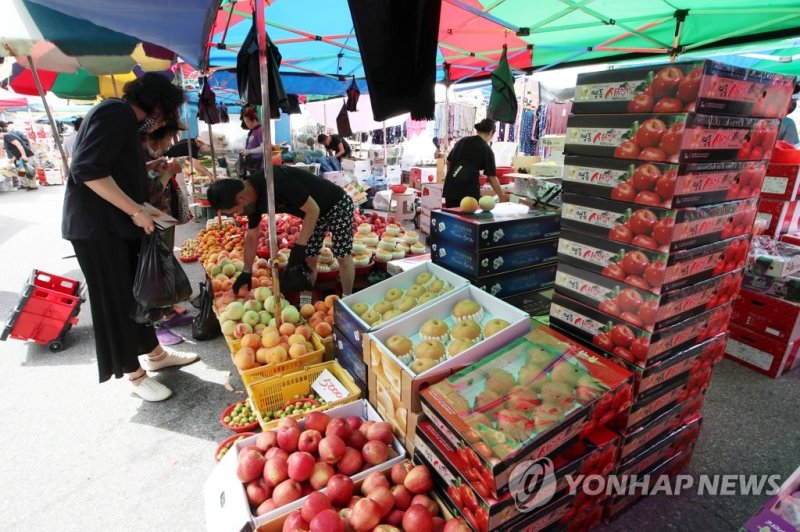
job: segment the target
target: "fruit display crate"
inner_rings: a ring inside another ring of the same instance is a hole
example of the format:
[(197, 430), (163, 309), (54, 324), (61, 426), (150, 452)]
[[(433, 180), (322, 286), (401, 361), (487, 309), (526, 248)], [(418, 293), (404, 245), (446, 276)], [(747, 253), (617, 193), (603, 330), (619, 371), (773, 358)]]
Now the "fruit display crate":
[(263, 411), (276, 411), (299, 395), (305, 395), (313, 391), (311, 386), (324, 370), (328, 370), (346, 389), (347, 395), (335, 401), (322, 405), (302, 414), (293, 414), (289, 416), (299, 420), (314, 411), (325, 411), (337, 406), (360, 399), (361, 390), (353, 380), (352, 376), (335, 361), (313, 365), (292, 373), (277, 375), (267, 379), (252, 383), (247, 389), (262, 430), (268, 430), (274, 428), (278, 425), (278, 420), (265, 421), (262, 415)]
[[(244, 485), (237, 477), (238, 453), (246, 447), (254, 445), (258, 435), (236, 440), (231, 447), (232, 452), (228, 452), (214, 469), (204, 485), (204, 493), (206, 524), (208, 530), (221, 532), (236, 529), (262, 530), (265, 525), (278, 519), (284, 519), (288, 513), (301, 507), (305, 501), (305, 496), (291, 503), (260, 516), (254, 516), (249, 506)], [(380, 415), (364, 400), (359, 400), (325, 411), (330, 418), (356, 416), (369, 421), (381, 421)], [(399, 440), (395, 438), (391, 446), (392, 456), (385, 463), (363, 470), (351, 477), (356, 483), (375, 471), (390, 471), (394, 465), (405, 460), (405, 451)], [(282, 523), (276, 530), (281, 530)]]
[(247, 370), (238, 370), (245, 388), (249, 388), (252, 384), (277, 375), (281, 375), (300, 370), (306, 367), (322, 363), (325, 352), (325, 348), (320, 338), (316, 333), (312, 332), (309, 340), (314, 347), (313, 351), (295, 359), (291, 359), (279, 364), (267, 364), (260, 367)]
[(575, 98), (572, 109), (575, 114), (596, 113), (632, 113), (655, 112), (674, 113), (684, 111), (711, 114), (755, 117), (782, 118), (789, 104), (794, 87), (795, 77), (749, 69), (709, 60), (672, 63), (667, 66), (654, 67), (650, 66), (615, 69), (597, 72), (582, 73), (577, 76)]

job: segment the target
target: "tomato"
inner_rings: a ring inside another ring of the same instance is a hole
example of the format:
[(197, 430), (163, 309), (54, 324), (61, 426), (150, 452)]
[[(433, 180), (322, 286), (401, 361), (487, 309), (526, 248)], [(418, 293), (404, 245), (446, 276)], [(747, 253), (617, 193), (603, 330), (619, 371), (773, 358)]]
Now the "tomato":
[(743, 186), (745, 187), (742, 187), (740, 192), (738, 196), (736, 197), (741, 198), (748, 198), (754, 195), (753, 192), (755, 191), (748, 186)]
[(602, 275), (614, 279), (618, 280), (623, 281), (625, 277), (625, 272), (623, 268), (620, 264), (616, 264), (612, 263), (604, 267), (602, 271)]
[(665, 123), (661, 120), (657, 118), (651, 118), (643, 121), (634, 136), (635, 143), (642, 148), (654, 147), (658, 146), (667, 129)]
[(641, 93), (634, 96), (628, 103), (627, 110), (630, 113), (649, 113), (653, 109), (654, 99), (650, 94)]
[(673, 196), (677, 179), (677, 170), (669, 170), (663, 174), (656, 184), (656, 191), (660, 197), (665, 200), (671, 200)]
[(637, 191), (645, 191), (654, 189), (658, 180), (661, 176), (660, 170), (654, 165), (649, 163), (645, 163), (636, 168), (630, 178), (630, 182)]
[(617, 302), (613, 300), (607, 300), (602, 302), (597, 306), (600, 311), (610, 315), (616, 317), (620, 315), (620, 308)]
[(634, 358), (629, 350), (623, 347), (615, 347), (611, 353), (617, 356), (622, 359), (632, 363), (634, 362)]
[(664, 162), (667, 160), (667, 156), (664, 151), (660, 148), (652, 147), (648, 147), (643, 150), (639, 155), (638, 159), (659, 162)]
[(630, 350), (634, 359), (633, 362), (644, 362), (647, 358), (649, 347), (649, 341), (644, 338), (636, 338), (630, 346)]
[(618, 201), (632, 202), (636, 195), (636, 191), (634, 187), (631, 183), (627, 182), (617, 184), (612, 190), (611, 193), (611, 199)]
[(666, 269), (666, 263), (662, 261), (654, 261), (645, 269), (644, 276), (645, 281), (652, 287), (660, 287), (663, 282)]
[(652, 237), (645, 235), (637, 235), (632, 239), (631, 243), (633, 245), (650, 249), (659, 249), (658, 244)]
[(642, 191), (637, 194), (634, 200), (635, 203), (643, 205), (654, 206), (660, 206), (662, 202), (660, 196), (654, 192), (650, 191)]
[(698, 96), (699, 90), (703, 75), (703, 68), (697, 68), (688, 73), (680, 82), (678, 87), (677, 96), (684, 102), (694, 102)]
[(657, 300), (652, 299), (647, 301), (643, 302), (639, 309), (638, 315), (645, 324), (654, 325), (656, 320), (659, 305)]
[(629, 312), (636, 313), (643, 302), (641, 295), (635, 290), (631, 288), (626, 288), (621, 291), (617, 297), (617, 302), (620, 309), (624, 312)]
[(634, 333), (627, 325), (617, 324), (612, 327), (609, 334), (610, 340), (617, 346), (625, 347), (626, 348), (630, 346), (635, 337)]
[(683, 72), (678, 68), (674, 66), (667, 66), (658, 71), (655, 75), (651, 84), (654, 98), (662, 98), (666, 96), (672, 96), (676, 94), (680, 83), (684, 78)]
[(640, 318), (635, 314), (631, 312), (624, 312), (620, 315), (620, 319), (621, 319), (627, 322), (636, 327), (641, 328), (645, 325)]
[(775, 142), (777, 138), (777, 131), (775, 128), (771, 128), (766, 131), (762, 144), (762, 147), (766, 156), (770, 153), (774, 147)]
[(661, 139), (660, 147), (664, 152), (665, 154), (670, 155), (677, 154), (680, 150), (684, 134), (685, 124), (684, 122), (678, 122), (669, 127)]
[(633, 233), (637, 235), (650, 235), (658, 221), (657, 215), (648, 209), (638, 209), (630, 216), (630, 228)]
[(611, 340), (608, 334), (604, 333), (599, 333), (592, 338), (592, 343), (602, 349), (610, 352), (614, 348), (614, 344)]
[(645, 290), (649, 290), (650, 288), (648, 284), (642, 277), (634, 275), (630, 275), (625, 278), (625, 283), (634, 287), (639, 288)]
[(634, 142), (628, 140), (617, 146), (614, 152), (614, 158), (623, 159), (637, 159), (639, 156), (641, 150), (639, 146)]
[(471, 509), (465, 507), (460, 510), (462, 515), (469, 525), (476, 529), (478, 528), (475, 516)]
[(659, 245), (669, 245), (673, 239), (675, 218), (668, 216), (658, 221), (655, 225), (652, 232), (653, 237)]
[(642, 274), (649, 264), (649, 260), (644, 253), (634, 250), (636, 251), (631, 251), (625, 254), (620, 264), (625, 273), (625, 274), (640, 275)]
[(677, 98), (666, 97), (660, 99), (653, 108), (653, 112), (658, 113), (678, 113), (682, 111), (683, 107), (683, 102)]
[(609, 230), (609, 239), (625, 243), (629, 243), (632, 241), (633, 235), (630, 229), (624, 225), (618, 225)]

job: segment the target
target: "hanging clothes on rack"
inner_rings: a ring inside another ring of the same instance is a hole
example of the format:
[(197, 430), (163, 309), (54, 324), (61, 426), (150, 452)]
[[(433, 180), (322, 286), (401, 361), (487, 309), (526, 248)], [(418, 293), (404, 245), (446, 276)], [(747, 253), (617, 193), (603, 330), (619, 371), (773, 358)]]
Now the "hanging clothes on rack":
[(525, 109), (522, 114), (520, 136), (520, 151), (525, 155), (533, 155), (535, 152), (535, 145), (532, 138), (536, 115), (536, 111), (532, 109)]

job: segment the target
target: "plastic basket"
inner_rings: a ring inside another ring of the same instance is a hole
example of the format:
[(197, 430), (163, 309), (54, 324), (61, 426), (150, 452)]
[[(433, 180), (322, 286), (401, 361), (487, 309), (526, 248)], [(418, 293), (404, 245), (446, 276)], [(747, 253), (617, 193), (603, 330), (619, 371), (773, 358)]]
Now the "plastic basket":
[[(261, 411), (273, 411), (278, 410), (297, 395), (304, 395), (312, 391), (311, 386), (320, 374), (327, 369), (341, 382), (348, 392), (348, 395), (340, 400), (329, 403), (313, 409), (308, 412), (321, 411), (359, 399), (361, 391), (350, 374), (335, 361), (310, 366), (300, 371), (267, 379), (252, 384), (248, 389), (249, 394), (262, 430), (267, 430), (277, 427), (278, 419), (267, 422), (261, 416)], [(291, 416), (299, 421), (308, 413), (296, 414)]]
[(289, 360), (279, 364), (271, 364), (248, 370), (240, 371), (242, 381), (246, 388), (253, 384), (278, 375), (282, 375), (297, 371), (309, 366), (321, 363), (325, 352), (325, 348), (322, 341), (317, 334), (312, 332), (310, 340), (315, 350), (296, 359)]
[[(32, 340), (42, 345), (58, 340), (70, 326), (76, 324), (80, 301), (78, 281), (36, 270), (34, 270), (23, 289), (20, 300), (12, 311), (0, 338), (4, 340), (8, 337), (23, 340)], [(61, 347), (53, 344), (54, 351)]]

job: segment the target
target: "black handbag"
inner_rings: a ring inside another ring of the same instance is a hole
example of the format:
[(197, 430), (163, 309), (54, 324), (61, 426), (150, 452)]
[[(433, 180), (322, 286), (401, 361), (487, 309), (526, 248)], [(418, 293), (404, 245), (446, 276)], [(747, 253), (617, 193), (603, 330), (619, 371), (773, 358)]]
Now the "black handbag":
[(192, 338), (199, 341), (206, 341), (218, 337), (221, 333), (220, 323), (213, 311), (213, 296), (208, 289), (208, 284), (204, 282), (199, 284), (200, 291), (199, 300), (199, 311), (192, 324)]
[(347, 110), (346, 104), (343, 105), (336, 119), (338, 134), (343, 137), (348, 137), (352, 135), (352, 131)]

